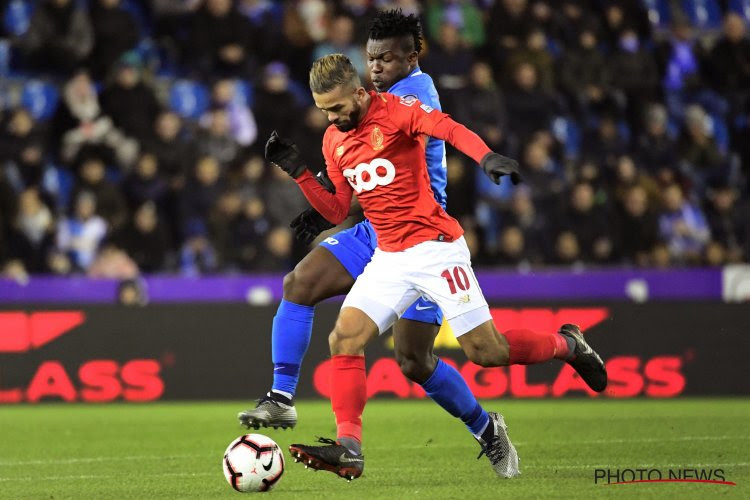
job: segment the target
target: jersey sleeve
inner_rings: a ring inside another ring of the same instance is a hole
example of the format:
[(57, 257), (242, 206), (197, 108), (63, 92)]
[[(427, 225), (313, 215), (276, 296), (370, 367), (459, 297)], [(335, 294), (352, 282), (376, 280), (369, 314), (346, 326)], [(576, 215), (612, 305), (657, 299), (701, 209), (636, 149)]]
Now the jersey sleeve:
[(335, 194), (329, 192), (321, 186), (308, 169), (300, 176), (296, 180), (303, 193), (314, 208), (330, 222), (337, 225), (344, 221), (348, 217), (353, 191), (346, 179), (331, 158), (329, 137), (326, 133), (323, 142), (323, 154), (325, 159), (327, 172), (336, 190)]
[(450, 116), (423, 103), (416, 99), (410, 100), (390, 95), (386, 102), (389, 118), (402, 131), (413, 137), (425, 135), (444, 140), (478, 163), (491, 150), (479, 136), (461, 124), (453, 120)]

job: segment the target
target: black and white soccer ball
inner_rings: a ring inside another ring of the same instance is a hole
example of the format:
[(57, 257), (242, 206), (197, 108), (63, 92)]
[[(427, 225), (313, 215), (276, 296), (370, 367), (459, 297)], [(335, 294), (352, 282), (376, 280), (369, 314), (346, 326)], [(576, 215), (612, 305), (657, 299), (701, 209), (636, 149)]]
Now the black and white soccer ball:
[(277, 443), (267, 436), (259, 434), (247, 434), (239, 437), (230, 443), (225, 452), (222, 463), (224, 474), (229, 484), (236, 490), (240, 492), (263, 492), (271, 490), (279, 481), (284, 471), (285, 466), (283, 454)]

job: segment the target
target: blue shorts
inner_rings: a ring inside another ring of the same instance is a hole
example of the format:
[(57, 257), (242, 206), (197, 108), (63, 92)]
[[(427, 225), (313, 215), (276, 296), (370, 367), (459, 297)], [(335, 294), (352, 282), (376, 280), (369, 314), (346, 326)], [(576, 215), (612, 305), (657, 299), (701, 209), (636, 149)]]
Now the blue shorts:
[[(377, 237), (369, 221), (365, 220), (348, 229), (339, 232), (323, 240), (320, 245), (326, 248), (336, 257), (355, 280), (363, 272), (365, 267), (370, 261), (377, 246)], [(402, 317), (407, 319), (425, 323), (441, 325), (443, 318), (442, 310), (433, 302), (420, 297), (405, 312)]]

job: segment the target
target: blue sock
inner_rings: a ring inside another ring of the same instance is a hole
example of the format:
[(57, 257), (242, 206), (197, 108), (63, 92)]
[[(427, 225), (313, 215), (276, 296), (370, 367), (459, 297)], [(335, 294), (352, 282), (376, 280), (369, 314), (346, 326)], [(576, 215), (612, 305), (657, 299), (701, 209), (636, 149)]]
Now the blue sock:
[(300, 367), (311, 338), (314, 313), (314, 307), (296, 304), (282, 299), (273, 321), (272, 334), (272, 358), (274, 365), (273, 390), (285, 392), (293, 396), (295, 394), (299, 377)]
[(437, 365), (432, 375), (422, 385), (427, 395), (453, 416), (461, 419), (475, 436), (479, 436), (486, 427), (489, 421), (489, 416), (477, 401), (465, 381), (456, 369), (439, 359)]

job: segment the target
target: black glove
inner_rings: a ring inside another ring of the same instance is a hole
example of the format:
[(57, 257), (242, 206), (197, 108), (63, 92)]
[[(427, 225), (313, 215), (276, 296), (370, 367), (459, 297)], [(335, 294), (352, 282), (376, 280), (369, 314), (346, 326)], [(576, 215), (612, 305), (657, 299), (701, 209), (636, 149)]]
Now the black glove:
[(306, 165), (300, 156), (298, 147), (291, 140), (282, 138), (278, 134), (275, 129), (265, 144), (265, 159), (271, 163), (276, 165), (296, 180), (306, 169)]
[(485, 155), (480, 162), (480, 166), (495, 184), (500, 184), (502, 176), (509, 175), (512, 183), (515, 185), (521, 182), (521, 178), (517, 161), (494, 152), (490, 152)]
[(309, 208), (297, 216), (290, 224), (296, 238), (305, 245), (309, 245), (320, 233), (335, 226), (327, 220), (317, 211), (313, 208)]

